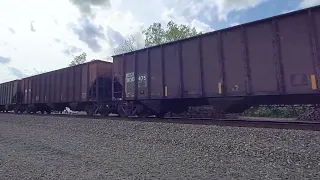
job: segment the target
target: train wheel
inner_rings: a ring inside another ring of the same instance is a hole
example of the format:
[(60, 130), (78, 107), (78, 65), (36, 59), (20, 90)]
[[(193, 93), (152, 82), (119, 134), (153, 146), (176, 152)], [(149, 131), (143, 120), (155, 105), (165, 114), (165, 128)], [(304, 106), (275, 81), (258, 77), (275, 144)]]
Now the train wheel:
[(110, 113), (109, 108), (104, 108), (102, 109), (101, 109), (99, 113), (101, 116), (105, 116), (105, 117), (109, 116)]
[(30, 114), (32, 113), (32, 109), (28, 107), (26, 110), (27, 113)]
[(137, 116), (140, 118), (147, 118), (150, 114), (150, 113), (149, 109), (148, 109), (144, 107), (142, 107), (142, 108), (138, 113), (137, 111)]
[(118, 108), (117, 112), (119, 116), (124, 118), (128, 116), (126, 114), (123, 107), (122, 106), (118, 106)]
[(159, 118), (164, 118), (166, 114), (165, 112), (158, 112), (160, 113), (156, 113), (156, 117)]
[(89, 105), (88, 107), (87, 105), (85, 112), (86, 110), (87, 115), (92, 116), (94, 115), (95, 111), (95, 107), (91, 105)]
[(41, 114), (44, 114), (46, 112), (42, 111), (41, 110)]
[(14, 110), (14, 113), (18, 114), (20, 112), (18, 107), (17, 106)]
[(51, 110), (47, 110), (46, 112), (47, 114), (51, 114)]

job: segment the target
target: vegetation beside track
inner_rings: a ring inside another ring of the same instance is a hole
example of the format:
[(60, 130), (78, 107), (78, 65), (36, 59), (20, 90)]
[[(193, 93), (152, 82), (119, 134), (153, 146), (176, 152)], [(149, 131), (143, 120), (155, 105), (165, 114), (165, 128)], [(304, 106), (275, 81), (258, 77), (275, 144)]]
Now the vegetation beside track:
[(242, 114), (243, 116), (262, 117), (284, 118), (296, 118), (298, 117), (307, 111), (307, 110), (311, 108), (307, 106), (285, 106), (281, 107), (277, 106), (256, 106), (252, 107), (243, 113)]

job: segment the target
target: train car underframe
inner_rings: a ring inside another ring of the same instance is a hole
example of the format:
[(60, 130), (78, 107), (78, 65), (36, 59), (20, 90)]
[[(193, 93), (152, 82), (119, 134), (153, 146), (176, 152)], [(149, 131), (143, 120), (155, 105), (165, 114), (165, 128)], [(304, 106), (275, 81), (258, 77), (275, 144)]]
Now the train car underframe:
[(61, 112), (65, 110), (66, 107), (68, 107), (73, 111), (84, 111), (89, 115), (91, 116), (95, 114), (99, 114), (103, 116), (107, 116), (111, 113), (116, 113), (116, 108), (114, 107), (114, 103), (110, 102), (103, 102), (87, 101), (89, 102), (73, 103), (53, 103), (49, 104), (45, 103), (23, 104), (19, 104), (14, 107), (12, 107), (12, 111), (13, 109), (15, 113), (24, 113), (24, 112), (32, 114), (40, 112), (42, 114), (46, 113), (49, 114), (53, 111)]
[(143, 118), (154, 115), (160, 118), (164, 117), (166, 113), (182, 113), (188, 111), (188, 107), (197, 107), (207, 105), (212, 106), (216, 114), (242, 113), (248, 109), (253, 106), (260, 105), (320, 105), (320, 94), (303, 94), (301, 95), (268, 95), (258, 96), (226, 97), (208, 98), (186, 99), (173, 99), (151, 100), (139, 100), (123, 101), (117, 102), (117, 111), (119, 115), (123, 117), (136, 116)]

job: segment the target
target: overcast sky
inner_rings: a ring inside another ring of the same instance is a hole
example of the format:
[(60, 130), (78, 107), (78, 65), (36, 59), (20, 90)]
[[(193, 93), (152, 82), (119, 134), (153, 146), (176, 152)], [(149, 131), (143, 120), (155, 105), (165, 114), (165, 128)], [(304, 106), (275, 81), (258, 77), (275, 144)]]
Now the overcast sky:
[(123, 39), (131, 35), (136, 36), (139, 41), (143, 43), (143, 37), (140, 31), (155, 21), (165, 23), (172, 20), (178, 23), (183, 23), (204, 31), (215, 30), (246, 22), (268, 17), (303, 8), (320, 4), (320, 0), (53, 0), (9, 0), (0, 0), (0, 82), (12, 80), (45, 71), (49, 71), (65, 67), (71, 62), (73, 56), (85, 51), (88, 55), (88, 59), (101, 59), (110, 61), (113, 50)]

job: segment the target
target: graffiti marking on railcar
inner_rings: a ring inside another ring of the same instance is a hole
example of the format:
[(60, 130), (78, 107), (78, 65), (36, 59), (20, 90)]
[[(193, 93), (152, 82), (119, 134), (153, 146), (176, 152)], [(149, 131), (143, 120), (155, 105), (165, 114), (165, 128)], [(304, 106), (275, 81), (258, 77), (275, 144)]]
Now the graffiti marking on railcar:
[(239, 86), (237, 85), (235, 85), (232, 89), (232, 91), (237, 92), (239, 90)]
[(147, 75), (139, 75), (138, 80), (138, 86), (139, 88), (143, 88), (147, 87)]
[(130, 72), (132, 73), (126, 73), (126, 81), (127, 83), (132, 82), (134, 82), (135, 81), (134, 72)]
[(129, 72), (131, 73), (126, 73), (126, 80), (125, 87), (126, 97), (133, 97), (135, 96), (134, 91), (135, 74), (134, 72), (133, 72)]
[(86, 93), (82, 93), (82, 99), (86, 99), (86, 95), (88, 95)]

